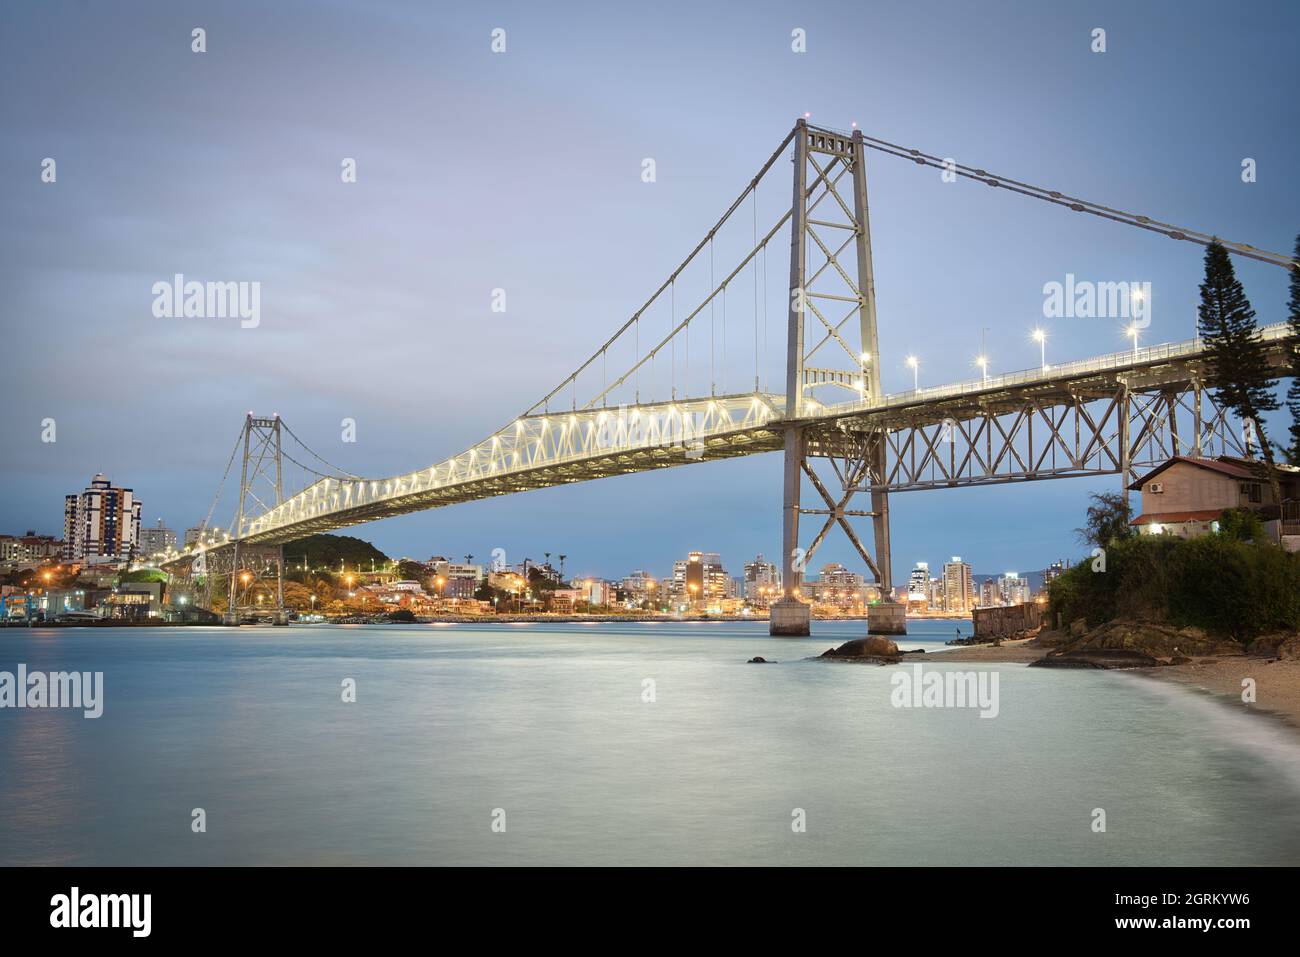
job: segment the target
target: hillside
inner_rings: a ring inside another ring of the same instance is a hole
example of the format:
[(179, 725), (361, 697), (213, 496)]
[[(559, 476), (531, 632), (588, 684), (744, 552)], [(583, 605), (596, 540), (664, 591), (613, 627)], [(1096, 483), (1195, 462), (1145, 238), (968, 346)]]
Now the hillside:
[(356, 537), (330, 534), (318, 534), (284, 544), (285, 565), (292, 568), (306, 563), (309, 567), (336, 570), (345, 563), (348, 568), (369, 568), (371, 561), (377, 567), (389, 561), (386, 555), (370, 543)]

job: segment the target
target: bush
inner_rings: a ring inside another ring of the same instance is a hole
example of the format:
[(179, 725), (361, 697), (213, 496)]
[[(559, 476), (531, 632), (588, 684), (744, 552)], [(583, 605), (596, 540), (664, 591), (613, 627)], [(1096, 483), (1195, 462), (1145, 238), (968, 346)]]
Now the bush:
[(1231, 637), (1245, 644), (1264, 632), (1285, 630), (1300, 631), (1300, 554), (1289, 554), (1270, 541), (1238, 539), (1240, 526), (1235, 525), (1227, 532), (1185, 540), (1170, 536), (1143, 536), (1113, 543), (1105, 551), (1105, 571), (1092, 571), (1092, 559), (1087, 557), (1049, 585), (1049, 610), (1065, 624), (1083, 617), (1091, 628), (1116, 617), (1168, 622), (1179, 627), (1196, 626), (1213, 635)]

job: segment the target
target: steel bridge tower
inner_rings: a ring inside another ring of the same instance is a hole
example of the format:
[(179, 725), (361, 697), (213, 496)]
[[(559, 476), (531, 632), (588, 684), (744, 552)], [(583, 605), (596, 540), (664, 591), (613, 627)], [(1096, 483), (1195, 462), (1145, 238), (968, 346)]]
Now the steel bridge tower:
[[(810, 412), (821, 405), (808, 393), (823, 387), (847, 389), (865, 401), (882, 395), (864, 146), (860, 129), (848, 135), (812, 128), (802, 119), (796, 123), (794, 143), (784, 451), (782, 599), (771, 608), (770, 634), (807, 636), (810, 632), (811, 606), (800, 599), (803, 572), (814, 551), (833, 527), (839, 524), (876, 578), (885, 607), (873, 606), (872, 631), (903, 631), (902, 606), (893, 605), (888, 500), (885, 484), (885, 444), (883, 431), (857, 437), (858, 457), (838, 478), (846, 493), (836, 500), (813, 468), (812, 458), (828, 453), (809, 424)], [(800, 519), (805, 514), (825, 517), (824, 526), (806, 550), (799, 547)], [(874, 557), (863, 545), (848, 519), (869, 516), (873, 526)], [(871, 488), (869, 512), (845, 509), (855, 490), (865, 484)], [(805, 475), (824, 502), (826, 508), (802, 508), (801, 495)], [(834, 355), (829, 364), (812, 364), (824, 346)], [(816, 267), (809, 273), (809, 246), (815, 248)], [(852, 261), (840, 262), (852, 246)]]
[(260, 506), (259, 515), (284, 502), (282, 472), (281, 422), (278, 414), (269, 418), (257, 417), (250, 411), (246, 416), (241, 438), (243, 449), (239, 498), (232, 536), (233, 542), (228, 606), (225, 617), (225, 624), (239, 625), (241, 616), (241, 598), (243, 611), (255, 612), (260, 609), (248, 598), (271, 564), (275, 567), (274, 607), (271, 612), (274, 624), (287, 624), (283, 595), (283, 545), (251, 545), (242, 541), (248, 531), (248, 520), (254, 513), (249, 504)]

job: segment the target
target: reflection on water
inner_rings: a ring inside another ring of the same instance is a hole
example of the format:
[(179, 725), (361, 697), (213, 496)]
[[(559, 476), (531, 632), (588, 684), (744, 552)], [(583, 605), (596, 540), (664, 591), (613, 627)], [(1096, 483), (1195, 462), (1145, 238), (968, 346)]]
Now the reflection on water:
[[(1000, 716), (986, 721), (973, 709), (894, 709), (890, 702), (892, 668), (806, 660), (863, 630), (862, 623), (815, 623), (814, 639), (768, 639), (763, 623), (123, 629), (0, 632), (0, 669), (104, 671), (105, 715), (88, 721), (75, 712), (0, 710), (0, 863), (135, 865), (269, 863), (530, 864), (1300, 864), (1300, 750), (1290, 732), (1178, 688), (1117, 673), (1052, 671), (999, 664)], [(907, 646), (937, 648), (957, 624), (912, 621)], [(206, 810), (208, 833), (191, 833), (191, 810)], [(341, 701), (344, 678), (357, 681), (356, 704)], [(1106, 810), (1106, 833), (1091, 831), (1094, 808)], [(806, 813), (807, 833), (791, 831), (795, 808)], [(972, 670), (975, 664), (931, 661), (927, 667)], [(490, 828), (497, 808), (505, 810), (506, 833)], [(758, 653), (780, 664), (746, 665)]]

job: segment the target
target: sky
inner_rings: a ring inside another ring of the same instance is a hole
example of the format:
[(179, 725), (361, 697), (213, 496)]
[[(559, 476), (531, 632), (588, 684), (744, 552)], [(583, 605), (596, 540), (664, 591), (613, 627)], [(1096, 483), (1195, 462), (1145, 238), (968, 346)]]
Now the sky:
[[(1300, 230), (1300, 110), (1292, 91), (1300, 8), (1291, 3), (846, 3), (368, 3), (6, 3), (0, 13), (0, 301), (6, 362), (0, 531), (62, 534), (62, 500), (101, 470), (143, 499), (145, 519), (182, 530), (206, 516), (246, 411), (277, 413), (326, 461), (376, 478), (422, 468), (462, 451), (529, 408), (632, 314), (698, 242), (802, 115), (1061, 191), (1284, 253)], [(963, 181), (942, 184), (936, 171), (877, 154), (868, 157), (883, 389), (911, 387), (905, 355), (917, 355), (922, 385), (969, 379), (982, 340), (993, 373), (1037, 366), (1030, 329), (1045, 326), (1049, 362), (1125, 349), (1118, 322), (1043, 318), (1043, 284), (1066, 277), (1152, 283), (1150, 344), (1191, 337), (1202, 249)], [(353, 529), (391, 555), (567, 556), (566, 572), (617, 577), (639, 567), (661, 575), (689, 550), (718, 551), (733, 574), (756, 553), (780, 554), (781, 456), (764, 455), (567, 486), (408, 515)], [(1082, 553), (1075, 534), (1092, 491), (1120, 488), (1119, 477), (898, 494), (891, 499), (895, 582), (915, 563), (960, 555), (980, 573), (1035, 569)], [(260, 282), (260, 322), (155, 317), (153, 285), (180, 273), (193, 280)], [(1263, 323), (1283, 320), (1287, 277), (1278, 267), (1237, 259), (1238, 273)], [(754, 376), (754, 297), (729, 315), (732, 384)], [(759, 339), (758, 364), (779, 391), (784, 325), (776, 312)], [(709, 327), (693, 328), (693, 388), (708, 390)], [(846, 539), (835, 534), (814, 559), (859, 566)], [(768, 285), (780, 297), (789, 239), (773, 242)], [(788, 164), (776, 164), (762, 212), (789, 195)], [(206, 30), (206, 53), (192, 51), (193, 28)], [(1094, 28), (1106, 30), (1106, 52), (1092, 52)], [(1243, 159), (1256, 160), (1256, 181), (1242, 182)], [(356, 160), (356, 182), (341, 181), (346, 158)], [(505, 52), (492, 52), (493, 30), (505, 30)], [(792, 50), (792, 30), (806, 35), (806, 53)], [(55, 182), (41, 180), (46, 158), (55, 159)]]

